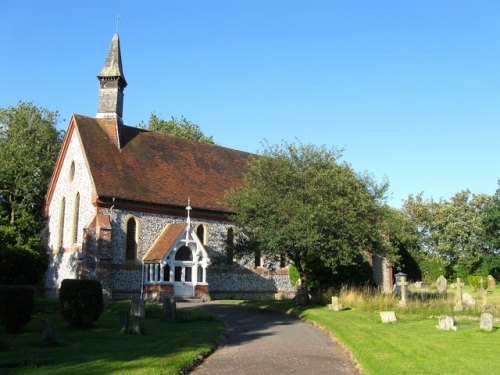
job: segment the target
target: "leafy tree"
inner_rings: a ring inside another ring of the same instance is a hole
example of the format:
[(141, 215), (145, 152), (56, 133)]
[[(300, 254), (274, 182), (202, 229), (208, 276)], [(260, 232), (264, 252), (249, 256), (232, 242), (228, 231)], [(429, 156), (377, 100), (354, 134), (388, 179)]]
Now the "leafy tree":
[(139, 126), (148, 130), (162, 133), (178, 137), (189, 139), (203, 143), (214, 144), (213, 137), (211, 136), (206, 136), (201, 130), (197, 124), (188, 120), (182, 115), (180, 119), (172, 116), (169, 120), (165, 120), (159, 117), (153, 112), (150, 117), (148, 124), (146, 125), (142, 123)]
[(24, 233), (36, 233), (40, 230), (42, 223), (42, 211), (46, 189), (59, 151), (62, 135), (55, 127), (58, 120), (58, 113), (37, 106), (29, 102), (19, 102), (16, 106), (5, 108), (0, 108), (0, 201), (9, 216), (9, 223)]
[(359, 256), (365, 256), (368, 250), (382, 253), (385, 249), (380, 230), (381, 202), (386, 186), (376, 184), (367, 176), (359, 176), (346, 164), (341, 164), (337, 162), (342, 152), (311, 145), (286, 144), (267, 146), (262, 156), (252, 158), (245, 176), (245, 184), (241, 187), (230, 191), (226, 197), (234, 213), (235, 221), (249, 238), (253, 238), (258, 245), (258, 250), (267, 255), (278, 257), (284, 253), (297, 269), (303, 291), (308, 292), (311, 287), (317, 287), (318, 267), (330, 269), (330, 274), (337, 272), (339, 268), (354, 264)]
[(493, 250), (496, 250), (497, 255), (500, 251), (500, 181), (498, 181), (499, 187), (487, 206), (485, 211), (485, 215), (483, 221), (485, 232), (485, 239), (488, 245), (492, 247)]
[(417, 236), (417, 242), (419, 249), (418, 256), (421, 266), (427, 268), (427, 274), (435, 277), (437, 273), (444, 273), (448, 276), (457, 276), (464, 277), (479, 269), (483, 260), (490, 252), (484, 241), (484, 227), (482, 222), (485, 210), (490, 200), (489, 196), (480, 194), (476, 195), (467, 190), (454, 194), (450, 201), (441, 201), (437, 202), (432, 199), (424, 201), (421, 194), (414, 196), (410, 195), (405, 203), (404, 208), (409, 220), (413, 224), (414, 232)]

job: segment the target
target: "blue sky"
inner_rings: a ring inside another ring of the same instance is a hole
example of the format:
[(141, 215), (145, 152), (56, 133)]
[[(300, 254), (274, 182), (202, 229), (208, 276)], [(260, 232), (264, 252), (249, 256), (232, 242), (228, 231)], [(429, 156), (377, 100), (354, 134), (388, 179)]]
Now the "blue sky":
[(132, 126), (147, 120), (152, 110), (164, 117), (184, 115), (223, 146), (253, 152), (261, 151), (263, 138), (274, 144), (284, 140), (345, 148), (344, 159), (358, 171), (369, 171), (378, 181), (386, 177), (390, 183), (388, 203), (398, 208), (409, 193), (425, 192), (423, 196), (446, 199), (466, 187), (475, 193), (494, 194), (500, 174), (500, 2), (496, 0), (366, 0), (294, 1), (290, 0), (134, 1), (50, 1), (0, 0), (0, 108), (14, 105), (22, 99), (61, 113), (60, 129), (64, 129), (72, 113), (96, 116), (98, 85), (96, 76), (102, 67), (116, 26), (115, 17), (120, 14), (119, 32), (126, 80), (124, 121)]

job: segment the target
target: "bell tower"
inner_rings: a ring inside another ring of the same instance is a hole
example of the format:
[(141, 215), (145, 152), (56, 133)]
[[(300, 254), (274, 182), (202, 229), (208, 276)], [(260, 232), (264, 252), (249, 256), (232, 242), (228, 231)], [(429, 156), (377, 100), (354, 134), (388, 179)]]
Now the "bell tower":
[(118, 33), (115, 33), (113, 37), (109, 51), (104, 66), (97, 77), (100, 83), (97, 118), (112, 118), (116, 119), (118, 123), (123, 123), (122, 119), (123, 113), (123, 102), (124, 96), (123, 91), (127, 84), (123, 72), (121, 58), (120, 45)]

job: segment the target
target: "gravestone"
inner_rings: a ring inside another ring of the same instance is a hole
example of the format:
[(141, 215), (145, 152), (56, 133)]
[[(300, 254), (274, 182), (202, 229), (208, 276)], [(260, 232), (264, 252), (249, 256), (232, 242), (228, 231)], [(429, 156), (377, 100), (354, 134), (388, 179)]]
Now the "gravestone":
[(480, 329), (486, 331), (492, 331), (493, 329), (493, 315), (489, 313), (482, 313), (480, 317)]
[(488, 289), (495, 289), (496, 287), (496, 282), (495, 278), (491, 275), (488, 275), (487, 280), (487, 285)]
[(447, 279), (442, 275), (438, 277), (436, 285), (437, 287), (437, 291), (440, 297), (445, 297), (447, 293)]
[(132, 326), (132, 334), (136, 335), (140, 335), (142, 334), (141, 327), (140, 322), (141, 324), (141, 318), (136, 316), (133, 316), (131, 320)]
[(406, 276), (401, 276), (399, 281), (398, 284), (400, 286), (401, 290), (401, 299), (398, 305), (403, 308), (407, 306), (407, 287), (409, 284), (406, 280)]
[(462, 288), (464, 285), (464, 283), (462, 283), (460, 278), (457, 278), (456, 286), (457, 290), (456, 297), (456, 302), (454, 307), (454, 311), (463, 311), (464, 307), (462, 297)]
[(455, 325), (454, 318), (450, 316), (439, 316), (438, 319), (438, 326), (435, 327), (441, 330), (452, 330), (456, 331), (458, 329)]
[(170, 297), (171, 298), (165, 298), (163, 301), (163, 320), (167, 322), (175, 322), (176, 308), (176, 303), (174, 298)]
[(133, 297), (132, 300), (132, 304), (130, 313), (132, 317), (145, 318), (145, 301), (142, 299), (137, 297)]
[(482, 298), (482, 307), (488, 306), (487, 305), (487, 290), (483, 288), (482, 287), (479, 291), (479, 294)]
[(476, 302), (474, 298), (473, 298), (471, 294), (467, 293), (463, 293), (462, 298), (464, 304), (471, 307), (474, 306), (475, 306)]
[(42, 319), (43, 332), (42, 333), (42, 342), (46, 344), (54, 344), (58, 343), (58, 342), (54, 334), (53, 326), (52, 325), (49, 319)]
[(124, 333), (125, 332), (127, 331), (129, 326), (129, 322), (130, 310), (128, 309), (121, 309), (119, 312), (119, 318), (120, 328), (120, 332)]
[(381, 311), (380, 314), (380, 316), (382, 323), (392, 323), (397, 321), (397, 319), (394, 311)]
[(334, 311), (340, 311), (342, 308), (342, 306), (339, 302), (339, 298), (336, 296), (332, 296), (331, 299), (331, 305), (329, 305), (329, 308)]

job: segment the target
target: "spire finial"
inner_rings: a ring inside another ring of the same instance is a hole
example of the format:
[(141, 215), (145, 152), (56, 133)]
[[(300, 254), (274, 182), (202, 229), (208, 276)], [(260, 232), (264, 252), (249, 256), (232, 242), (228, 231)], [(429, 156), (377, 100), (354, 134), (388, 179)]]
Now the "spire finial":
[(189, 224), (191, 223), (190, 216), (190, 212), (192, 209), (190, 205), (190, 197), (188, 197), (188, 206), (186, 207), (187, 213), (187, 223)]
[(116, 32), (114, 33), (118, 34), (119, 30), (119, 26), (120, 18), (121, 18), (119, 14), (117, 14), (116, 19)]

